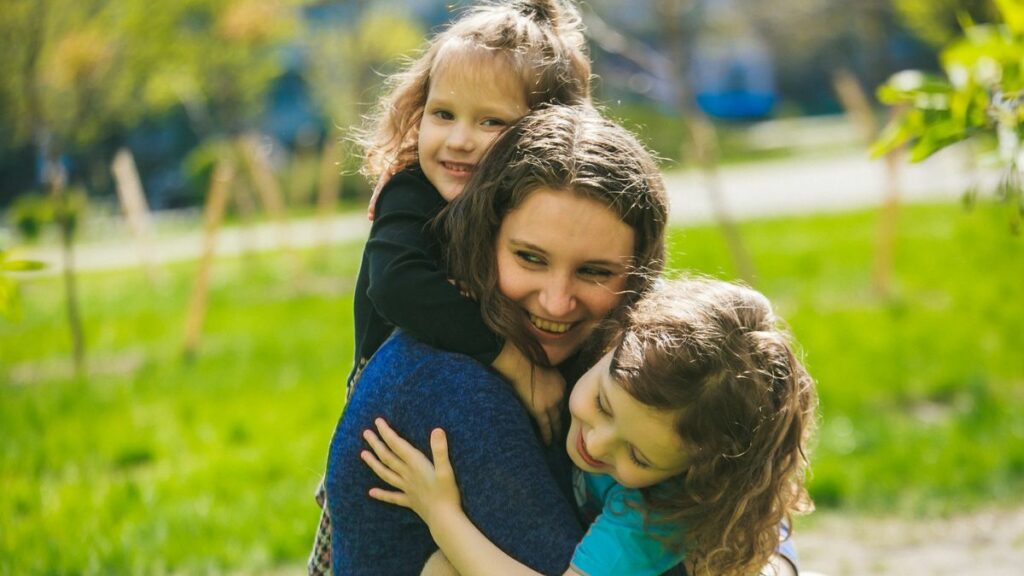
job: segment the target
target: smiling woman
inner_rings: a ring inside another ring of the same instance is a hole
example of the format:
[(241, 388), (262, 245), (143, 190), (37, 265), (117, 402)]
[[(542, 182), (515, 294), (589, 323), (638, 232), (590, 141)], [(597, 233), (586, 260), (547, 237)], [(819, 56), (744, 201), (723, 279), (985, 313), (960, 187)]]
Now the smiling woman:
[[(662, 263), (667, 205), (662, 182), (651, 157), (630, 133), (602, 117), (590, 107), (558, 107), (530, 114), (499, 137), (445, 217), (453, 275), (462, 281), (466, 264), (473, 269), (465, 288), (479, 297), (485, 318), (501, 318), (492, 325), (497, 333), (527, 343), (542, 365), (565, 364), (606, 319), (635, 294), (646, 290), (654, 280), (638, 271), (657, 270)], [(559, 437), (549, 448), (543, 447), (524, 408), (508, 384), (489, 369), (467, 357), (433, 349), (400, 330), (379, 348), (363, 371), (332, 439), (326, 484), (333, 543), (332, 564), (336, 574), (418, 574), (437, 547), (427, 526), (406, 511), (368, 499), (367, 492), (379, 482), (360, 461), (362, 431), (382, 416), (422, 451), (432, 429), (442, 427), (461, 448), (451, 462), (459, 474), (466, 513), (489, 538), (541, 573), (562, 573), (583, 533), (570, 500), (570, 466)]]
[(632, 260), (634, 237), (631, 229), (603, 204), (595, 200), (556, 190), (541, 188), (532, 193), (519, 207), (508, 214), (500, 229), (497, 242), (497, 266), (500, 292), (528, 314), (530, 335), (540, 344), (550, 365), (559, 365), (579, 348), (597, 324), (608, 315), (621, 299)]

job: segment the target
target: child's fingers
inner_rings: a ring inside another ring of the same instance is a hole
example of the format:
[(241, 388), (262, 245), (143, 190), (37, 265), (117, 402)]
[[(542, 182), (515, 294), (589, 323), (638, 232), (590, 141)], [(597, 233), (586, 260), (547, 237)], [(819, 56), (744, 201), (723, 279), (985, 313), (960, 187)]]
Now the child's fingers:
[(389, 168), (382, 174), (374, 188), (368, 207), (368, 220), (373, 221), (376, 216), (376, 205), (383, 188), (393, 174), (393, 170)]
[(368, 493), (371, 498), (387, 503), (407, 508), (411, 508), (408, 496), (401, 492), (389, 491), (378, 488), (372, 488)]
[(387, 424), (385, 420), (381, 418), (376, 418), (375, 423), (381, 437), (391, 451), (400, 459), (405, 463), (414, 466), (426, 464), (426, 459), (423, 453), (405, 440)]
[(402, 476), (406, 476), (407, 467), (402, 459), (393, 453), (391, 449), (371, 430), (364, 430), (363, 435), (364, 439), (369, 445), (379, 460), (388, 468)]
[(360, 454), (361, 458), (381, 480), (394, 487), (400, 490), (405, 490), (406, 486), (404, 479), (390, 468), (379, 460), (374, 454), (364, 449)]
[(443, 429), (438, 428), (433, 430), (430, 437), (430, 441), (434, 467), (439, 477), (453, 477), (454, 473), (450, 461), (446, 435)]

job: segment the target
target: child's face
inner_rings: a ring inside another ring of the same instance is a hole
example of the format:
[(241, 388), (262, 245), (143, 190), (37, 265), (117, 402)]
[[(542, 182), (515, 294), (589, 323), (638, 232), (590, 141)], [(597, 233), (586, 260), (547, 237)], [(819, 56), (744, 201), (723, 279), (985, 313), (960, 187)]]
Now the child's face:
[(654, 409), (635, 400), (609, 374), (612, 355), (610, 351), (577, 382), (570, 397), (569, 405), (572, 416), (566, 447), (570, 458), (577, 467), (584, 471), (610, 475), (621, 485), (631, 488), (640, 488), (654, 485), (684, 472), (688, 462), (686, 447), (673, 428), (677, 413)]
[(472, 60), (442, 69), (432, 79), (419, 128), (418, 153), (421, 166), (428, 180), (437, 188), (444, 199), (450, 202), (461, 193), (472, 172), (493, 140), (512, 124), (528, 112), (522, 81), (496, 58), (489, 57), (483, 62)]

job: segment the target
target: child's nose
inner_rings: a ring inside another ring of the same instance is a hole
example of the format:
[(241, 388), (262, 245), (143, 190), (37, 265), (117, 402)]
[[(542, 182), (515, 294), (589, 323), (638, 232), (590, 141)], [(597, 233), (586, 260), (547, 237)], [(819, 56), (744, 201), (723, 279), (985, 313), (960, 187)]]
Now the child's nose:
[(611, 431), (606, 427), (595, 427), (590, 430), (586, 437), (586, 448), (590, 455), (599, 460), (606, 460), (611, 451), (613, 441)]
[(449, 148), (465, 151), (472, 151), (475, 147), (475, 142), (472, 128), (459, 124), (455, 126), (453, 126), (446, 143)]

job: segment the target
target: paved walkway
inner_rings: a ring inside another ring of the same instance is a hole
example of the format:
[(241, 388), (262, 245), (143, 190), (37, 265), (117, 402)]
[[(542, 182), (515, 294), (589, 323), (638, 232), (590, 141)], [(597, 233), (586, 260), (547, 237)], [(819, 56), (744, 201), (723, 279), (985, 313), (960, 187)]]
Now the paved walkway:
[[(839, 155), (803, 156), (798, 158), (723, 167), (718, 174), (726, 205), (733, 216), (739, 220), (801, 213), (834, 212), (882, 204), (886, 180), (884, 163), (858, 152)], [(325, 243), (335, 244), (360, 241), (368, 235), (369, 225), (362, 213), (338, 215), (323, 223), (313, 217), (288, 221), (286, 234), (278, 226), (271, 223), (222, 229), (217, 241), (216, 254), (223, 256), (237, 255), (245, 251), (275, 250), (284, 243), (295, 248), (306, 248)], [(957, 198), (971, 183), (963, 158), (956, 150), (947, 150), (920, 164), (900, 163), (899, 178), (903, 200), (909, 202)], [(82, 244), (76, 250), (76, 263), (80, 270), (101, 270), (140, 265), (140, 249), (122, 224), (108, 222), (111, 233), (106, 237)], [(701, 175), (693, 170), (666, 173), (665, 179), (672, 205), (672, 222), (682, 225), (712, 221), (713, 212)], [(157, 264), (195, 259), (201, 251), (202, 237), (198, 220), (192, 231), (160, 234), (146, 250)], [(55, 246), (22, 248), (17, 255), (49, 263), (46, 273), (57, 273), (60, 268), (60, 256)], [(985, 180), (990, 186), (994, 179), (990, 173)]]

